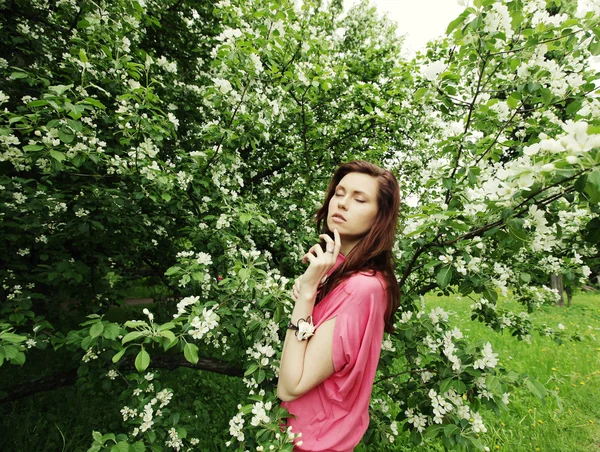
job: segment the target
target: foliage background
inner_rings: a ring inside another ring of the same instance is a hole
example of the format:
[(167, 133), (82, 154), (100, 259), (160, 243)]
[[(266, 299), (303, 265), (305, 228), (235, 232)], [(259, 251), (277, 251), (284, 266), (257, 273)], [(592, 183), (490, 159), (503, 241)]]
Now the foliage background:
[[(505, 410), (510, 389), (522, 385), (543, 399), (547, 389), (530, 375), (501, 368), (485, 340), (469, 342), (439, 307), (427, 312), (420, 297), (435, 290), (474, 297), (472, 317), (529, 342), (535, 330), (560, 342), (585, 335), (532, 323), (525, 311), (498, 304), (498, 294), (521, 302), (529, 313), (556, 298), (544, 285), (552, 273), (560, 273), (571, 287), (583, 285), (597, 264), (599, 199), (597, 73), (588, 67), (589, 56), (600, 53), (597, 6), (586, 12), (570, 1), (474, 1), (448, 28), (448, 35), (411, 61), (402, 61), (395, 27), (363, 2), (344, 15), (340, 2), (227, 1), (214, 4), (192, 1), (41, 2), (2, 1), (0, 124), (0, 215), (5, 246), (0, 258), (0, 362), (3, 372), (32, 358), (50, 361), (90, 397), (114, 390), (124, 411), (90, 440), (91, 450), (195, 447), (207, 435), (196, 415), (205, 412), (208, 396), (199, 394), (190, 405), (176, 400), (184, 385), (169, 372), (183, 366), (241, 377), (238, 412), (227, 421), (230, 437), (212, 436), (240, 448), (291, 448), (290, 436), (278, 433), (282, 411), (273, 395), (281, 336), (290, 307), (287, 282), (302, 271), (298, 260), (317, 235), (310, 217), (320, 202), (332, 169), (342, 162), (360, 157), (387, 166), (399, 176), (404, 197), (419, 201), (404, 205), (396, 254), (403, 297), (397, 333), (386, 339), (379, 378), (385, 379), (372, 407), (372, 428), (365, 440), (384, 448), (405, 427), (416, 445), (436, 437), (445, 448), (483, 449), (488, 442), (480, 412)], [(160, 302), (142, 313), (122, 306), (136, 287), (148, 287)], [(34, 384), (7, 388), (7, 397)], [(194, 378), (181, 368), (181, 380)], [(201, 377), (209, 388), (212, 377)]]

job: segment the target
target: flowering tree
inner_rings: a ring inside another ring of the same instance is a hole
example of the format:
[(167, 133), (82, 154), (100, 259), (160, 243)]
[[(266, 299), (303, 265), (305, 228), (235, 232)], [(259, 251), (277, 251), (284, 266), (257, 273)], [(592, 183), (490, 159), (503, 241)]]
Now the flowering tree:
[[(280, 423), (287, 413), (279, 406), (274, 390), (282, 337), (291, 309), (288, 281), (301, 272), (300, 259), (317, 234), (309, 218), (321, 201), (330, 174), (337, 163), (359, 157), (381, 163), (398, 174), (406, 201), (396, 251), (402, 298), (396, 333), (386, 338), (372, 403), (372, 424), (365, 440), (384, 450), (403, 427), (410, 430), (414, 443), (438, 436), (447, 448), (484, 449), (486, 428), (479, 413), (483, 407), (498, 411), (508, 405), (510, 388), (522, 383), (542, 398), (545, 387), (530, 379), (501, 369), (489, 343), (472, 344), (448, 324), (448, 314), (439, 308), (426, 312), (420, 298), (434, 289), (474, 297), (473, 315), (498, 330), (508, 329), (520, 339), (530, 340), (533, 327), (526, 314), (516, 314), (496, 306), (499, 292), (507, 297), (510, 291), (531, 309), (553, 295), (527, 286), (538, 272), (569, 271), (576, 280), (587, 276), (586, 258), (597, 254), (597, 205), (600, 200), (598, 99), (589, 57), (600, 53), (599, 11), (560, 7), (552, 1), (476, 0), (448, 28), (448, 35), (411, 61), (401, 60), (396, 30), (364, 2), (345, 15), (339, 3), (264, 0), (207, 2), (112, 1), (47, 4), (25, 0), (2, 4), (2, 45), (13, 50), (0, 60), (2, 75), (0, 142), (2, 232), (8, 243), (1, 261), (0, 363), (24, 364), (28, 348), (65, 347), (82, 361), (78, 370), (92, 383), (103, 377), (128, 379), (120, 433), (94, 433), (90, 451), (124, 447), (180, 450), (198, 445), (195, 429), (169, 407), (177, 388), (163, 388), (154, 368), (184, 365), (242, 377), (248, 391), (230, 422), (231, 448), (289, 450), (302, 432), (281, 431)], [(166, 317), (145, 309), (143, 318), (114, 323), (104, 316), (131, 278), (155, 277), (177, 298)], [(78, 329), (63, 329), (57, 307), (64, 301), (76, 301), (88, 318)]]

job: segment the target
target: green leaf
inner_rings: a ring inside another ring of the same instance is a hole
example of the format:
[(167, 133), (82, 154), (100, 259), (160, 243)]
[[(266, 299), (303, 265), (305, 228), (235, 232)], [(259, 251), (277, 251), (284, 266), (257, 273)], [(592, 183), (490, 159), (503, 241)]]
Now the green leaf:
[(493, 375), (489, 375), (486, 379), (486, 383), (485, 383), (488, 390), (494, 393), (497, 393), (502, 392), (502, 387), (499, 378)]
[(19, 352), (19, 348), (13, 345), (6, 345), (3, 347), (4, 353), (7, 359), (14, 359), (17, 355)]
[(126, 343), (136, 339), (147, 334), (145, 331), (134, 331), (127, 334), (123, 337), (122, 342), (123, 346)]
[(257, 380), (256, 380), (258, 384), (261, 384), (265, 379), (266, 375), (264, 370), (262, 369), (260, 369), (258, 373), (258, 375)]
[(240, 277), (241, 281), (245, 281), (248, 280), (251, 274), (250, 270), (247, 268), (243, 268), (238, 271), (238, 276)]
[(142, 348), (136, 357), (135, 361), (135, 365), (136, 369), (140, 372), (142, 372), (146, 370), (150, 363), (150, 355), (146, 352), (144, 348), (142, 346)]
[(512, 109), (517, 109), (518, 106), (521, 99), (521, 94), (518, 92), (513, 92), (507, 99), (506, 101), (508, 106)]
[(26, 361), (26, 357), (24, 353), (22, 352), (18, 352), (17, 354), (12, 360), (13, 363), (19, 365), (23, 365), (25, 362)]
[(468, 7), (455, 19), (451, 21), (446, 30), (446, 35), (448, 35), (464, 22), (466, 18), (470, 15), (471, 11)]
[(1, 334), (0, 335), (0, 339), (10, 342), (15, 343), (20, 343), (26, 340), (27, 338), (26, 336), (14, 334), (15, 333), (3, 333)]
[[(424, 436), (426, 438), (434, 438), (438, 435), (440, 431), (444, 429), (444, 425), (432, 425), (426, 429)], [(415, 430), (412, 431), (415, 432)]]
[(125, 322), (124, 327), (127, 328), (138, 328), (143, 327), (148, 328), (148, 324), (144, 321), (137, 320), (133, 321), (129, 321)]
[(39, 107), (48, 105), (48, 103), (46, 100), (42, 99), (38, 99), (38, 100), (31, 101), (26, 105), (29, 107)]
[(506, 225), (507, 225), (512, 238), (516, 239), (518, 241), (523, 242), (527, 242), (527, 235), (526, 231), (522, 228), (523, 220), (519, 218), (512, 218), (506, 221)]
[(173, 332), (169, 330), (167, 330), (160, 332), (160, 334), (161, 336), (166, 338), (169, 339), (170, 342), (172, 342), (176, 340), (176, 338)]
[(244, 376), (248, 376), (252, 374), (257, 371), (259, 367), (258, 364), (254, 363), (253, 364), (252, 363), (246, 371), (245, 370)]
[(454, 424), (447, 424), (444, 428), (444, 435), (448, 437), (455, 433), (455, 432), (459, 431), (459, 428)]
[(600, 243), (600, 218), (594, 218), (588, 222), (585, 229), (586, 229), (587, 233), (585, 236), (586, 240), (591, 243), (596, 244)]
[(423, 87), (421, 88), (419, 88), (415, 93), (413, 97), (414, 101), (416, 101), (420, 100), (424, 96), (427, 91), (427, 88)]
[(449, 190), (453, 189), (456, 183), (456, 180), (453, 178), (444, 177), (443, 179), (442, 177), (442, 184), (444, 187), (445, 188)]
[(102, 435), (101, 439), (102, 443), (110, 439), (111, 440), (116, 441), (115, 435), (112, 433), (108, 433), (103, 435)]
[(466, 387), (465, 383), (461, 380), (454, 380), (452, 385), (457, 393), (460, 394), (462, 394), (466, 392)]
[(23, 151), (29, 152), (38, 151), (44, 149), (44, 146), (40, 145), (35, 145), (31, 144), (33, 145), (27, 145), (23, 147)]
[(572, 117), (573, 116), (581, 109), (582, 105), (582, 101), (580, 100), (576, 100), (569, 103), (566, 109), (567, 114)]
[(110, 451), (111, 452), (129, 452), (129, 444), (125, 441), (121, 441), (115, 445), (113, 445)]
[(100, 322), (93, 324), (90, 329), (90, 336), (93, 338), (100, 336), (104, 330), (104, 324)]
[(11, 124), (22, 121), (23, 122), (25, 122), (25, 117), (23, 116), (15, 116), (9, 119), (9, 124)]
[(120, 328), (117, 324), (111, 323), (109, 323), (105, 325), (103, 335), (106, 339), (116, 339), (120, 333)]
[(440, 393), (444, 393), (448, 391), (452, 385), (452, 377), (448, 378), (447, 378), (440, 383), (439, 389)]
[(130, 452), (143, 452), (147, 449), (146, 448), (143, 442), (139, 442), (139, 440), (137, 443), (131, 444), (129, 448)]
[(536, 380), (527, 379), (529, 380), (526, 380), (525, 384), (527, 388), (530, 392), (541, 400), (545, 398), (547, 392), (545, 386), (538, 381)]
[(199, 360), (198, 353), (198, 347), (194, 344), (190, 343), (186, 343), (184, 347), (184, 355), (187, 361), (188, 361), (193, 364), (197, 364), (198, 360)]
[(443, 266), (438, 272), (436, 276), (437, 284), (438, 282), (439, 287), (443, 289), (443, 288), (447, 287), (451, 280), (453, 275), (453, 270), (452, 266)]
[(64, 143), (67, 144), (71, 143), (74, 139), (75, 137), (70, 131), (70, 130), (65, 127), (59, 129), (58, 134), (59, 139)]
[(175, 328), (176, 325), (172, 322), (168, 322), (164, 324), (163, 324), (158, 327), (158, 331), (161, 331)]
[(13, 72), (12, 74), (11, 72), (10, 78), (14, 80), (19, 79), (27, 78), (28, 76), (26, 73), (22, 72)]
[(74, 87), (73, 83), (68, 85), (61, 85), (49, 86), (48, 89), (51, 92), (57, 95), (58, 96), (62, 96), (65, 92), (66, 91)]
[(125, 348), (118, 352), (112, 357), (112, 361), (113, 363), (117, 363), (123, 356), (127, 349)]
[(498, 295), (495, 288), (494, 287), (486, 286), (483, 291), (482, 294), (487, 300), (495, 303), (498, 299)]
[(590, 196), (590, 202), (596, 204), (600, 203), (600, 171), (595, 171), (587, 175), (585, 187), (585, 192)]
[(164, 191), (161, 195), (161, 196), (165, 201), (169, 202), (172, 198), (172, 197), (169, 193), (165, 192)]
[(181, 271), (181, 268), (177, 266), (173, 266), (168, 269), (167, 270), (165, 273), (166, 276), (169, 276)]
[(86, 98), (82, 101), (82, 102), (93, 106), (101, 109), (105, 109), (106, 108), (104, 104), (98, 100), (90, 97)]
[(594, 56), (596, 56), (600, 54), (600, 40), (595, 38), (589, 46), (589, 49), (590, 53)]
[(75, 131), (80, 132), (83, 130), (83, 126), (81, 122), (76, 120), (70, 119), (66, 119), (67, 123), (69, 126), (69, 127)]
[(65, 158), (65, 154), (59, 151), (51, 150), (49, 151), (51, 157), (52, 157), (59, 162), (62, 162)]
[(96, 337), (86, 336), (81, 342), (81, 346), (84, 350), (88, 350), (91, 347), (92, 343), (98, 342)]

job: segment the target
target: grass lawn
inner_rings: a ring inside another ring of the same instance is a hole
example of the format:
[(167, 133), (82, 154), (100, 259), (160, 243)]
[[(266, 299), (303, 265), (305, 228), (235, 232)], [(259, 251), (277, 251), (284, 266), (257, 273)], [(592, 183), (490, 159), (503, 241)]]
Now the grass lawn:
[[(530, 315), (534, 325), (546, 324), (556, 330), (561, 323), (567, 332), (580, 333), (586, 338), (581, 342), (570, 342), (560, 345), (549, 338), (535, 335), (532, 344), (520, 342), (508, 334), (498, 334), (477, 321), (471, 321), (469, 314), (472, 300), (468, 298), (427, 296), (426, 301), (428, 309), (438, 306), (455, 313), (451, 318), (451, 322), (456, 325), (472, 340), (490, 341), (499, 359), (499, 363), (508, 369), (529, 374), (545, 385), (550, 394), (542, 402), (522, 387), (510, 396), (509, 410), (502, 413), (500, 418), (489, 412), (485, 413), (484, 420), (488, 430), (483, 439), (492, 451), (554, 451), (559, 452), (600, 451), (600, 291), (575, 295), (570, 308), (546, 307)], [(517, 302), (499, 302), (503, 307), (518, 312), (524, 309)]]

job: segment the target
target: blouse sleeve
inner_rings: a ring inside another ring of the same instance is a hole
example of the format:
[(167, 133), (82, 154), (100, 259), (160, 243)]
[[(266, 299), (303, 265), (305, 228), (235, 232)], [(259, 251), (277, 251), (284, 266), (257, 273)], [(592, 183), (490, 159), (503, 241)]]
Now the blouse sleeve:
[(384, 318), (386, 303), (386, 293), (384, 287), (378, 277), (374, 275), (357, 274), (350, 278), (340, 295), (348, 297), (341, 304), (336, 316), (332, 349), (334, 370), (340, 375), (351, 373), (354, 368), (365, 364), (369, 353), (380, 348), (383, 335)]

